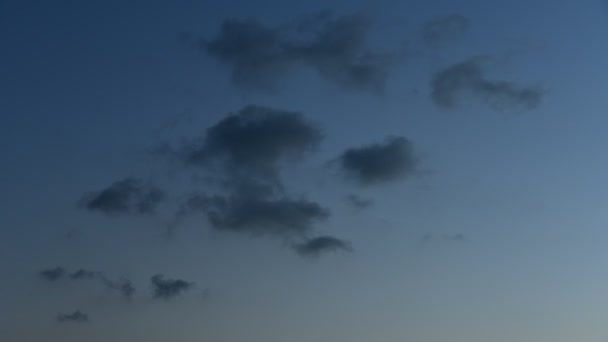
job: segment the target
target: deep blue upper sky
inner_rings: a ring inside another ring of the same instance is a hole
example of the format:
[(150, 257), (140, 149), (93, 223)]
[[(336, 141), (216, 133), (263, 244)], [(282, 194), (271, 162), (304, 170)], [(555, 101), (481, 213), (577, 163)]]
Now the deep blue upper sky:
[(299, 341), (538, 342), (605, 341), (608, 335), (604, 320), (608, 312), (606, 266), (608, 182), (607, 115), (608, 6), (605, 1), (308, 1), (59, 1), (0, 0), (0, 152), (3, 156), (0, 177), (0, 263), (3, 274), (0, 295), (0, 341)]

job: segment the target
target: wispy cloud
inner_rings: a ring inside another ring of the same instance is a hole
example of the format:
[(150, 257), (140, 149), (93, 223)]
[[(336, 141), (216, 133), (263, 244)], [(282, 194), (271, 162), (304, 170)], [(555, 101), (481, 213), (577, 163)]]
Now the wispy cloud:
[(486, 78), (482, 65), (483, 61), (487, 58), (475, 57), (450, 66), (436, 73), (431, 82), (431, 97), (434, 103), (441, 108), (450, 109), (454, 109), (458, 107), (466, 96), (473, 96), (480, 99), (487, 104), (497, 109), (506, 109), (515, 107), (519, 107), (527, 109), (532, 109), (538, 106), (542, 98), (542, 94), (540, 90), (532, 87), (520, 87), (510, 82), (498, 80), (490, 80)]
[(85, 195), (81, 202), (84, 207), (88, 210), (101, 212), (108, 215), (140, 214), (149, 214), (153, 213), (158, 205), (164, 198), (164, 192), (156, 187), (139, 179), (131, 178), (125, 178), (125, 179), (115, 182), (103, 190)]
[(297, 68), (304, 67), (317, 71), (322, 78), (344, 88), (370, 91), (378, 93), (383, 90), (391, 68), (400, 58), (403, 51), (377, 52), (367, 46), (367, 35), (371, 26), (371, 19), (368, 15), (361, 13), (337, 17), (328, 12), (322, 12), (314, 16), (290, 24), (273, 27), (267, 26), (253, 19), (230, 19), (223, 23), (217, 36), (204, 45), (209, 54), (223, 63), (231, 66), (233, 82), (242, 87), (258, 89), (276, 89), (278, 81)]

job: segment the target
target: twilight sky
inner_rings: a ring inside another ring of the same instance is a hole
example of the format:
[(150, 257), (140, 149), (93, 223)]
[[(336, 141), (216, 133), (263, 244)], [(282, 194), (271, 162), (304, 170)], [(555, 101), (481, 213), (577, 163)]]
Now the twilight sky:
[(537, 342), (606, 341), (608, 337), (608, 211), (607, 109), (608, 3), (600, 0), (564, 1), (529, 0), (499, 1), (268, 1), (107, 0), (71, 1), (0, 0), (0, 147), (3, 157), (0, 190), (0, 341), (69, 342), (82, 341), (361, 342)]

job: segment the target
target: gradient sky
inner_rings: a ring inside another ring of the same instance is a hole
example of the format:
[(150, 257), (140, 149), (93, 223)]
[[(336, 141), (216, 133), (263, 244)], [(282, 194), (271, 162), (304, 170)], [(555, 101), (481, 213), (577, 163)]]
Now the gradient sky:
[[(0, 341), (70, 341), (372, 342), (529, 342), (607, 341), (608, 307), (608, 192), (607, 117), (608, 5), (605, 1), (389, 1), (206, 1), (166, 0), (128, 1), (0, 0), (0, 146), (2, 157), (0, 203)], [(220, 166), (214, 171), (184, 155), (222, 120), (237, 117), (249, 104), (284, 115), (297, 111), (298, 124), (309, 123), (323, 135), (317, 147), (280, 159), (273, 169), (282, 185), (277, 196), (286, 201), (319, 205), (330, 214), (295, 236), (278, 224), (276, 231), (258, 234), (246, 216), (239, 228), (214, 222), (208, 208), (239, 192), (216, 180), (225, 176), (229, 183), (245, 178), (278, 180), (242, 161), (224, 165), (217, 161), (224, 145), (208, 152)], [(284, 54), (252, 62), (237, 38), (234, 58), (213, 51), (225, 22), (254, 22), (281, 33)], [(114, 183), (133, 178), (143, 190), (157, 189), (165, 194), (151, 210), (109, 212), (107, 200), (96, 206), (93, 200)], [(365, 34), (366, 42), (353, 47), (353, 56), (308, 44), (324, 22), (356, 17), (354, 31)], [(387, 79), (349, 79), (344, 63), (354, 56), (386, 73)], [(175, 217), (194, 193), (207, 197), (201, 212)], [(347, 151), (383, 155), (347, 167)], [(244, 81), (235, 77), (235, 60), (257, 73)], [(40, 272), (58, 267), (68, 272), (54, 281)], [(388, 137), (403, 137), (407, 143), (387, 152)], [(129, 299), (117, 288), (128, 281), (136, 290)], [(332, 236), (331, 245), (310, 244), (317, 236)], [(357, 178), (357, 171), (373, 172), (373, 183)], [(93, 273), (81, 279), (72, 276), (79, 268)], [(452, 104), (439, 101), (432, 91), (457, 101)], [(160, 274), (167, 282), (155, 287), (152, 276)], [(346, 199), (353, 195), (361, 202), (358, 207)]]

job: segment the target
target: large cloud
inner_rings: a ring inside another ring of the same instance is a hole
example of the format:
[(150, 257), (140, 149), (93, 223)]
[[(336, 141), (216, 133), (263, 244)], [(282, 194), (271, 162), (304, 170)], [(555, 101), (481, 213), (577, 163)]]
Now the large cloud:
[(153, 213), (158, 205), (164, 198), (164, 193), (156, 187), (141, 180), (132, 178), (128, 178), (115, 182), (108, 187), (100, 191), (86, 195), (81, 202), (87, 210), (98, 211), (108, 215), (127, 214), (149, 214)]
[(66, 314), (59, 314), (57, 317), (57, 321), (62, 323), (66, 322), (81, 323), (85, 323), (89, 322), (89, 315), (78, 310), (72, 313)]
[(239, 111), (228, 116), (206, 130), (205, 136), (182, 147), (179, 153), (184, 162), (190, 165), (212, 167), (220, 166), (224, 168), (221, 172), (230, 171), (231, 174), (265, 175), (276, 176), (278, 164), (280, 160), (300, 157), (306, 152), (313, 150), (318, 146), (322, 137), (320, 130), (316, 125), (304, 119), (301, 113), (253, 105), (248, 105)]
[(191, 282), (179, 279), (165, 279), (161, 274), (157, 274), (151, 277), (151, 281), (153, 289), (154, 298), (167, 300), (177, 296), (186, 291), (192, 288), (195, 285)]
[(325, 12), (314, 17), (288, 25), (269, 27), (253, 19), (245, 20), (231, 19), (224, 22), (217, 37), (205, 44), (208, 53), (220, 61), (232, 67), (232, 76), (234, 83), (242, 87), (257, 88), (275, 88), (279, 80), (296, 67), (307, 67), (316, 70), (321, 77), (344, 88), (382, 92), (391, 69), (401, 52), (379, 53), (373, 51), (366, 46), (366, 37), (370, 28), (371, 19), (365, 14), (357, 14), (337, 17)]
[(501, 109), (515, 107), (519, 107), (527, 109), (532, 109), (538, 106), (542, 97), (540, 90), (530, 87), (520, 87), (509, 82), (497, 80), (488, 80), (484, 74), (482, 67), (483, 58), (479, 57), (475, 57), (453, 65), (436, 73), (431, 82), (431, 98), (436, 105), (442, 108), (449, 109), (455, 109), (466, 95), (471, 95), (479, 98), (496, 109)]
[(373, 144), (361, 147), (347, 149), (338, 159), (340, 166), (345, 173), (361, 185), (371, 185), (393, 181), (414, 174), (417, 168), (418, 160), (414, 152), (412, 143), (407, 139), (403, 137), (390, 137), (385, 142)]
[(302, 243), (294, 245), (294, 248), (300, 255), (308, 257), (317, 257), (324, 253), (341, 251), (352, 251), (352, 247), (350, 243), (346, 241), (330, 236), (320, 236), (313, 238), (309, 239)]

